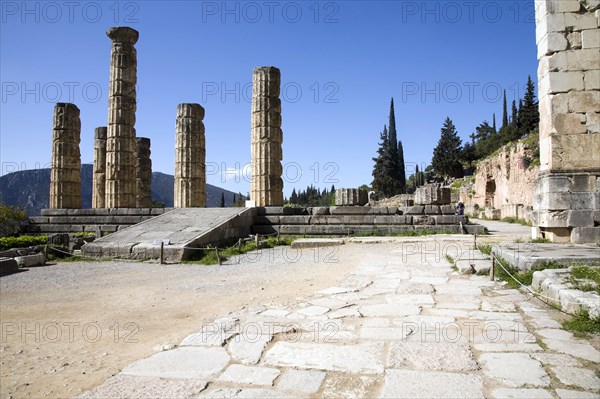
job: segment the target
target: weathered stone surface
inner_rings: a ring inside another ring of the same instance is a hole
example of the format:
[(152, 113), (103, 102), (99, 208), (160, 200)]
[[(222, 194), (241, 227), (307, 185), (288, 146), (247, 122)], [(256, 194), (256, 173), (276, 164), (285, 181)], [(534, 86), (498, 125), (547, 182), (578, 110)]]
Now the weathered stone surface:
[(391, 345), (388, 366), (392, 368), (408, 368), (412, 370), (420, 370), (443, 371), (466, 372), (479, 369), (470, 349), (469, 345), (456, 343), (438, 342), (393, 342)]
[(335, 198), (335, 202), (336, 206), (362, 206), (368, 204), (368, 191), (361, 189), (336, 189)]
[(15, 257), (14, 259), (20, 267), (31, 267), (44, 265), (46, 261), (46, 257), (44, 253), (37, 253), (28, 255)]
[(364, 374), (375, 374), (383, 372), (383, 344), (361, 344), (348, 346), (338, 345), (282, 342), (278, 342), (264, 355), (264, 362), (268, 365), (328, 370)]
[(523, 388), (519, 389), (515, 388), (497, 388), (492, 391), (491, 396), (494, 399), (553, 399), (553, 395), (548, 391), (543, 389), (537, 388)]
[(255, 68), (253, 72), (253, 80), (251, 126), (251, 179), (250, 198), (255, 202), (256, 206), (283, 206), (283, 186), (281, 161), (282, 157), (282, 147), (283, 135), (281, 129), (281, 103), (279, 99), (280, 91), (280, 69), (270, 66)]
[(206, 388), (208, 382), (200, 380), (192, 380), (170, 379), (157, 378), (133, 376), (118, 374), (110, 378), (100, 386), (77, 397), (83, 399), (127, 398), (136, 399), (159, 398), (188, 399), (197, 398), (195, 397)]
[(448, 187), (443, 187), (437, 184), (431, 184), (433, 185), (428, 185), (417, 188), (415, 192), (415, 204), (420, 205), (447, 205), (451, 203), (451, 189)]
[(579, 391), (563, 389), (558, 389), (557, 387), (556, 392), (557, 394), (560, 399), (597, 399), (598, 396), (596, 394), (585, 391)]
[(94, 144), (94, 156), (93, 171), (92, 194), (92, 208), (105, 208), (106, 163), (106, 151), (107, 131), (107, 127), (98, 127), (95, 129)]
[(489, 377), (498, 381), (507, 386), (518, 387), (524, 384), (541, 387), (550, 385), (550, 378), (546, 373), (539, 362), (531, 358), (528, 354), (522, 353), (484, 353), (479, 358), (480, 362), (483, 366), (484, 374)]
[(451, 373), (428, 371), (400, 370), (388, 369), (385, 373), (385, 382), (381, 396), (384, 398), (404, 398), (408, 399), (421, 398), (484, 398), (483, 389), (483, 383), (480, 377), (476, 376)]
[(50, 187), (50, 200), (49, 205), (50, 209), (81, 208), (81, 177), (80, 173), (81, 165), (80, 148), (79, 150), (81, 125), (80, 118), (80, 110), (76, 105), (68, 103), (56, 103), (54, 110)]
[(229, 361), (229, 356), (224, 348), (206, 347), (182, 347), (173, 350), (157, 353), (148, 358), (136, 361), (125, 368), (121, 373), (125, 375), (153, 377), (168, 378), (195, 379), (204, 379), (213, 377), (225, 367)]
[(561, 366), (555, 366), (551, 368), (555, 375), (564, 385), (575, 386), (585, 389), (594, 390), (600, 390), (600, 379), (595, 374), (593, 370), (581, 368)]
[[(219, 388), (212, 390), (206, 391), (200, 394), (198, 398), (225, 399), (239, 398), (240, 399), (277, 399), (282, 397), (282, 392), (272, 389), (250, 388)], [(284, 396), (293, 398), (298, 397), (292, 394), (286, 393), (286, 395)]]
[(151, 186), (152, 172), (152, 162), (150, 158), (151, 151), (150, 149), (151, 143), (149, 138), (136, 138), (136, 208), (151, 208), (152, 206)]
[(334, 373), (330, 373), (323, 384), (321, 397), (324, 399), (360, 398), (370, 398), (378, 396), (378, 386), (381, 382), (382, 378), (378, 376), (377, 377), (369, 376), (359, 376), (351, 374)]
[(127, 27), (113, 27), (106, 32), (112, 42), (109, 89), (109, 112), (107, 132), (106, 155), (105, 208), (136, 208), (136, 180), (135, 157), (136, 148), (135, 135), (136, 90), (137, 78), (137, 53), (134, 46), (139, 37), (139, 33), (134, 29)]
[(237, 335), (230, 340), (227, 347), (233, 359), (245, 364), (250, 364), (250, 365), (258, 363), (262, 354), (268, 343), (273, 339), (273, 335), (268, 335), (244, 333)]
[(177, 108), (176, 131), (175, 167), (174, 190), (174, 208), (205, 207), (206, 203), (205, 136), (205, 130), (203, 122), (205, 111), (199, 104), (179, 104)]
[(298, 370), (290, 369), (281, 376), (278, 383), (278, 388), (285, 390), (305, 393), (306, 394), (311, 394), (317, 392), (320, 388), (326, 375), (324, 372), (315, 370)]
[(242, 384), (253, 385), (272, 386), (275, 379), (278, 377), (281, 372), (277, 368), (256, 367), (233, 364), (227, 368), (219, 378), (220, 381), (232, 382)]
[(372, 305), (367, 305), (360, 307), (359, 311), (363, 316), (368, 317), (401, 317), (411, 315), (418, 315), (420, 312), (420, 307), (412, 305), (392, 304), (374, 304)]

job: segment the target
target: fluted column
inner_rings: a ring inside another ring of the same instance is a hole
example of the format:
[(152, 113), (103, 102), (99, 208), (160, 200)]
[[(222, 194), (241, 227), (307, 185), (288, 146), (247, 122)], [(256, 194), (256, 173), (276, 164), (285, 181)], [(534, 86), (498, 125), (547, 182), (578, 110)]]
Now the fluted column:
[(136, 138), (137, 145), (136, 162), (136, 208), (152, 208), (151, 184), (152, 172), (151, 149), (150, 151), (151, 142), (149, 138)]
[(255, 68), (253, 74), (253, 90), (251, 124), (251, 188), (250, 199), (255, 201), (256, 206), (283, 206), (283, 186), (281, 161), (282, 157), (281, 102), (279, 98), (280, 92), (280, 69), (271, 66)]
[(132, 208), (136, 206), (136, 179), (135, 175), (136, 161), (135, 121), (136, 101), (136, 85), (137, 55), (134, 46), (138, 39), (139, 35), (137, 31), (128, 27), (114, 27), (107, 30), (107, 35), (112, 41), (109, 92), (109, 109), (106, 152), (105, 208)]
[(177, 109), (176, 130), (175, 179), (174, 186), (174, 207), (178, 208), (195, 207), (206, 207), (205, 146), (205, 130), (203, 122), (205, 111), (199, 104), (179, 104)]
[(92, 208), (105, 208), (105, 190), (106, 168), (106, 149), (107, 127), (98, 127), (95, 129), (94, 142), (94, 154), (93, 173), (92, 196)]
[(81, 184), (80, 135), (81, 124), (80, 119), (80, 110), (75, 104), (65, 103), (57, 103), (54, 108), (53, 129), (49, 209), (74, 209), (81, 208)]

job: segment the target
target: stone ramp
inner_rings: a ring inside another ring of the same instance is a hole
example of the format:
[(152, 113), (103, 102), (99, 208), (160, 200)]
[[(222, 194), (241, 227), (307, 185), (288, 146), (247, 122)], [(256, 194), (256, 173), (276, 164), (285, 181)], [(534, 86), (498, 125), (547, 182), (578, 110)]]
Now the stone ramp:
[(188, 258), (195, 250), (191, 248), (204, 247), (209, 244), (218, 244), (228, 240), (249, 235), (254, 221), (256, 209), (240, 208), (182, 208), (172, 210), (161, 215), (124, 229), (85, 245), (82, 249), (85, 257), (116, 257), (134, 259), (160, 259), (160, 252), (161, 242), (164, 243), (163, 254), (163, 259), (172, 262), (177, 262)]

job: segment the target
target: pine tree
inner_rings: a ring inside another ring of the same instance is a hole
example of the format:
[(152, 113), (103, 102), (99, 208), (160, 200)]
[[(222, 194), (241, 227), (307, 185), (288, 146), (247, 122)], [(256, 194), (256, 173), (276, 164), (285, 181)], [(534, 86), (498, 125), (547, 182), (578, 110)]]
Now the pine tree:
[(225, 201), (224, 192), (221, 193), (220, 207), (225, 207)]
[(463, 177), (463, 170), (461, 162), (461, 140), (451, 119), (447, 117), (441, 130), (441, 137), (434, 151), (432, 161), (432, 165), (437, 175), (453, 177)]
[(399, 139), (398, 144), (398, 166), (399, 188), (399, 193), (401, 194), (406, 192), (406, 176), (404, 160), (403, 147), (402, 143)]
[(372, 160), (376, 162), (372, 173), (374, 180), (373, 178), (372, 186), (375, 190), (380, 192), (387, 196), (394, 195), (394, 180), (392, 179), (393, 161), (390, 152), (390, 147), (387, 126), (384, 126), (384, 130), (380, 135), (380, 140), (379, 149), (377, 150), (378, 156)]
[(507, 102), (506, 99), (506, 90), (504, 90), (503, 105), (503, 114), (501, 130), (505, 129), (508, 124)]
[(528, 76), (525, 95), (523, 101), (522, 114), (520, 120), (522, 134), (529, 134), (538, 131), (539, 127), (539, 115), (538, 104), (535, 98), (535, 86), (530, 76)]
[(290, 202), (292, 204), (297, 204), (298, 202), (298, 196), (296, 192), (295, 188), (294, 188), (291, 195), (289, 203)]

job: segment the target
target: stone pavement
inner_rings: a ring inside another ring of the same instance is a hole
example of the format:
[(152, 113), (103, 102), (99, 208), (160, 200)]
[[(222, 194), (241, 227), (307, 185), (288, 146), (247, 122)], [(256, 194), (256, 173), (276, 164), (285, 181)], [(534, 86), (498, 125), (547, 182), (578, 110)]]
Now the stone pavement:
[[(102, 385), (84, 394), (84, 398), (126, 397), (237, 398), (304, 397), (471, 398), (598, 398), (600, 394), (600, 353), (586, 339), (579, 339), (561, 328), (551, 309), (517, 290), (507, 289), (483, 276), (461, 276), (444, 257), (446, 253), (456, 258), (481, 257), (476, 250), (466, 254), (467, 240), (455, 237), (374, 245), (350, 243), (345, 245), (363, 245), (365, 256), (356, 270), (346, 276), (336, 285), (290, 304), (270, 304), (245, 308), (203, 325), (201, 330), (185, 338), (177, 347), (134, 362)], [(442, 243), (435, 251), (425, 247), (433, 242)]]

